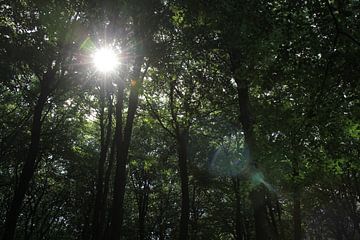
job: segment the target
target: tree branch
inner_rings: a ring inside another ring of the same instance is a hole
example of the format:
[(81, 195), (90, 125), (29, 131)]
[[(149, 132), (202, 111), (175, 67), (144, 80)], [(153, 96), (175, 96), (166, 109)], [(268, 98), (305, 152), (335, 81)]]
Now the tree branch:
[(146, 102), (149, 107), (150, 110), (152, 114), (158, 122), (163, 129), (173, 137), (175, 137), (175, 135), (170, 129), (165, 126), (161, 119), (159, 114), (158, 114), (157, 110), (155, 110), (152, 106), (152, 105), (146, 95), (144, 94)]

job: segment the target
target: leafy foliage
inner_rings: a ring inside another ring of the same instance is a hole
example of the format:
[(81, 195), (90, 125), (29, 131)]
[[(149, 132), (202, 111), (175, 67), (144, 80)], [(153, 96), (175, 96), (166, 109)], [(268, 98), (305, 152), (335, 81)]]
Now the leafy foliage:
[[(188, 239), (259, 239), (252, 197), (255, 188), (263, 188), (268, 239), (360, 239), (360, 233), (360, 143), (360, 68), (359, 1), (261, 1), (239, 0), (209, 1), (167, 1), (153, 0), (96, 2), (98, 1), (4, 1), (0, 4), (0, 234), (6, 231), (6, 223), (14, 196), (21, 183), (22, 173), (33, 145), (35, 112), (45, 89), (46, 94), (40, 114), (39, 147), (32, 176), (21, 204), (16, 225), (15, 239), (109, 239), (115, 213), (113, 204), (119, 178), (118, 166), (124, 166), (123, 217), (123, 222), (114, 228), (121, 229), (121, 239), (176, 239), (185, 234)], [(92, 50), (105, 45), (121, 49), (119, 69), (109, 74), (96, 73), (91, 62)], [(249, 116), (255, 141), (256, 168), (250, 163), (244, 123), (239, 109), (242, 99), (238, 90), (247, 88), (249, 97)], [(127, 142), (131, 143), (127, 153), (122, 153)], [(127, 156), (123, 162), (117, 160), (117, 155)], [(104, 225), (96, 231), (96, 221)]]

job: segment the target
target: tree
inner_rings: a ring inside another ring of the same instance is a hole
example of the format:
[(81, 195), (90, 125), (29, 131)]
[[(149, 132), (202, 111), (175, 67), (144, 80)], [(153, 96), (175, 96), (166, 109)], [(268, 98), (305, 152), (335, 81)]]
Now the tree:
[[(46, 102), (61, 80), (62, 76), (59, 74), (60, 66), (67, 56), (66, 51), (70, 50), (71, 46), (65, 42), (58, 41), (54, 41), (59, 33), (68, 29), (52, 29), (52, 32), (47, 31), (47, 28), (58, 27), (54, 22), (51, 23), (47, 22), (46, 25), (38, 25), (45, 18), (57, 14), (53, 11), (46, 12), (49, 6), (39, 7), (35, 4), (31, 4), (27, 5), (19, 3), (12, 3), (2, 5), (8, 17), (5, 28), (8, 33), (8, 37), (14, 42), (19, 45), (19, 50), (10, 45), (6, 52), (8, 58), (13, 61), (20, 61), (19, 68), (26, 68), (39, 80), (38, 91), (39, 93), (32, 112), (31, 140), (28, 149), (27, 157), (24, 160), (19, 181), (15, 189), (14, 195), (6, 217), (4, 234), (3, 239), (14, 239), (15, 229), (20, 210), (31, 180), (35, 172), (37, 158), (39, 153), (42, 122), (42, 115)], [(75, 11), (64, 12), (59, 16), (62, 21), (67, 24), (72, 24), (67, 20)], [(33, 54), (42, 60), (38, 61), (30, 57), (21, 54), (21, 48), (28, 54)], [(25, 15), (28, 19), (28, 22), (21, 17)], [(44, 37), (48, 41), (43, 41)], [(16, 7), (16, 15), (14, 10)]]
[[(0, 6), (0, 233), (3, 239), (122, 239), (126, 240), (169, 239), (356, 239), (360, 238), (359, 186), (359, 76), (359, 18), (357, 1), (237, 1), (144, 1), (24, 1), (3, 1)], [(111, 72), (95, 71), (95, 52), (107, 47), (115, 49), (119, 61)]]

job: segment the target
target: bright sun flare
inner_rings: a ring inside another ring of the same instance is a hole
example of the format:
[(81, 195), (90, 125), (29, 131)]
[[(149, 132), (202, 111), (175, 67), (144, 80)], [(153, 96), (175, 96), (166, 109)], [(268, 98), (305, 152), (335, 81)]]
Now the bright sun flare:
[(109, 72), (114, 71), (119, 63), (118, 58), (114, 51), (110, 48), (100, 48), (102, 49), (97, 49), (95, 53), (92, 56), (93, 62), (98, 71), (105, 73)]

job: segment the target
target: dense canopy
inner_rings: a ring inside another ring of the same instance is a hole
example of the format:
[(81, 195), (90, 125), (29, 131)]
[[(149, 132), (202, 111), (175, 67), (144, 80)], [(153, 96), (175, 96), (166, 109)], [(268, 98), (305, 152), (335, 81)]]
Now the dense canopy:
[(355, 240), (360, 238), (360, 1), (328, 0), (304, 1), (280, 0), (103, 0), (2, 0), (0, 4), (0, 240), (173, 240), (247, 240), (326, 239)]

